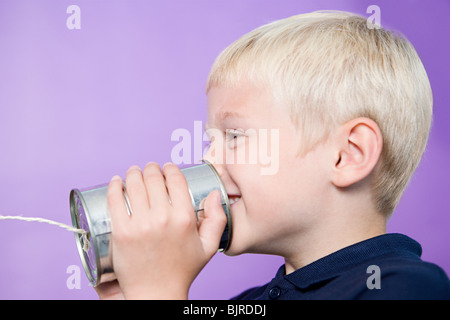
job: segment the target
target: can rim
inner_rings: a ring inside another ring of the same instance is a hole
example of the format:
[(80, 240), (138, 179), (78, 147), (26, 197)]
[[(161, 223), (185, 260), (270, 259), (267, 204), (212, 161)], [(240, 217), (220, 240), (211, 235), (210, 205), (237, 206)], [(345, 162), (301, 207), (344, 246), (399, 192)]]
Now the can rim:
[[(90, 232), (95, 254), (96, 271), (97, 276), (96, 280), (92, 275), (92, 272), (89, 267), (85, 257), (85, 252), (81, 243), (81, 235), (76, 232), (75, 235), (77, 246), (78, 252), (80, 257), (86, 274), (90, 283), (95, 287), (99, 282), (99, 270), (100, 262), (98, 249), (95, 243), (95, 234), (92, 233), (92, 224), (90, 218), (90, 214), (86, 211), (85, 214), (89, 228), (89, 234)], [(84, 210), (88, 211), (82, 192), (78, 189), (72, 189), (70, 193), (70, 209), (71, 213), (72, 225), (77, 228), (80, 228), (79, 221), (77, 215), (75, 195), (79, 198), (82, 204)]]
[(228, 250), (231, 244), (232, 238), (233, 229), (232, 226), (232, 221), (231, 210), (228, 196), (225, 188), (219, 174), (215, 168), (209, 161), (202, 159), (202, 162), (208, 165), (208, 166), (212, 171), (216, 177), (217, 178), (221, 193), (226, 205), (226, 209), (225, 213), (227, 218), (228, 236), (228, 240), (226, 245), (224, 249), (219, 249), (220, 252), (224, 252)]

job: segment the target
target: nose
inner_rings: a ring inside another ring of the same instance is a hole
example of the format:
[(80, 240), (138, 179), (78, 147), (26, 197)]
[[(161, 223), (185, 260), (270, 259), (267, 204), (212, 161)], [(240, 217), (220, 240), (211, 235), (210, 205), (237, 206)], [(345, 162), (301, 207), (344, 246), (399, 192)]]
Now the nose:
[(225, 160), (224, 154), (225, 152), (223, 147), (220, 144), (216, 143), (210, 145), (210, 147), (206, 153), (204, 154), (203, 159), (207, 161), (214, 167), (218, 174), (227, 192), (230, 190), (239, 190), (235, 183), (230, 175), (229, 168)]
[(214, 152), (212, 149), (214, 148), (210, 148), (205, 154), (204, 153), (203, 160), (209, 161), (208, 162), (213, 165), (220, 177), (223, 178), (225, 171), (222, 159), (218, 159), (218, 157), (214, 156)]

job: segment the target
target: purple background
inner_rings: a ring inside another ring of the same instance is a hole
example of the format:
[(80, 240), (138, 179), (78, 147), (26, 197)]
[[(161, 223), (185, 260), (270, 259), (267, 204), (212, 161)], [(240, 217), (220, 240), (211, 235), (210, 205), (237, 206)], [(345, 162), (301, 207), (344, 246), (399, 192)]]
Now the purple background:
[[(178, 128), (186, 128), (193, 133), (194, 121), (206, 121), (205, 81), (212, 63), (221, 50), (240, 36), (256, 27), (274, 20), (319, 9), (333, 9), (350, 11), (369, 16), (365, 9), (373, 3), (381, 7), (381, 25), (399, 30), (408, 37), (416, 48), (427, 70), (434, 93), (434, 122), (427, 151), (419, 168), (389, 224), (388, 231), (404, 233), (419, 241), (423, 247), (423, 258), (439, 265), (450, 275), (449, 232), (450, 221), (449, 208), (450, 155), (449, 66), (450, 4), (447, 0), (419, 1), (316, 1), (242, 0), (114, 1), (70, 0), (37, 1), (9, 0), (0, 3), (0, 215), (39, 216), (70, 224), (68, 195), (71, 188), (89, 186), (109, 181), (113, 174), (124, 175), (128, 167), (134, 164), (142, 166), (151, 160), (163, 163), (170, 160), (171, 151), (176, 143), (171, 141), (171, 133)], [(89, 299), (97, 297), (81, 269), (81, 289), (68, 289), (66, 269), (71, 265), (81, 266), (72, 233), (49, 225), (11, 221), (0, 221), (0, 299)], [(226, 299), (249, 287), (268, 282), (283, 262), (280, 257), (249, 255), (231, 258), (218, 253), (196, 280), (191, 289), (190, 297), (200, 299)], [(75, 3), (81, 7), (81, 30), (70, 30), (66, 27), (67, 7)]]

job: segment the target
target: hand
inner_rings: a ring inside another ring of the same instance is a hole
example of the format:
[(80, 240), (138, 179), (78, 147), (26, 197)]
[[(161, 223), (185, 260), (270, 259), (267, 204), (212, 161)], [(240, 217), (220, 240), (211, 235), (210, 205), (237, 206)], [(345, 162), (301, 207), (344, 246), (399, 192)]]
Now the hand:
[(222, 233), (226, 224), (226, 217), (223, 210), (219, 191), (212, 192), (205, 200), (204, 218), (197, 221), (185, 178), (177, 166), (170, 164), (163, 165), (163, 175), (158, 164), (150, 162), (142, 171), (135, 165), (128, 170), (126, 178), (126, 188), (133, 215), (128, 215), (122, 189), (123, 183), (119, 176), (113, 177), (108, 188), (108, 205), (111, 213), (112, 229), (112, 250), (114, 270), (124, 297), (132, 299), (142, 298), (153, 299), (186, 299), (192, 282), (201, 270), (217, 251)]

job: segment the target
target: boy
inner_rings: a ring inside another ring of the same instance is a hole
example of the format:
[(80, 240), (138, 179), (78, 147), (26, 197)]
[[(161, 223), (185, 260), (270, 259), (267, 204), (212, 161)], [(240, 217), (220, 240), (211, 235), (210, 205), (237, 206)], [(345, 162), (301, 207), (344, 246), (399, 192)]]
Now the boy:
[[(247, 253), (277, 254), (286, 259), (273, 280), (264, 286), (247, 290), (235, 298), (244, 299), (450, 299), (450, 282), (440, 267), (421, 261), (421, 245), (404, 235), (386, 233), (386, 223), (419, 162), (426, 145), (432, 117), (432, 95), (426, 71), (409, 41), (382, 29), (369, 28), (365, 19), (345, 12), (314, 12), (270, 23), (245, 35), (227, 48), (214, 63), (207, 83), (208, 113), (206, 131), (212, 134), (211, 148), (205, 156), (217, 169), (232, 203), (233, 237), (228, 255)], [(118, 281), (101, 285), (97, 289), (100, 298), (127, 298), (186, 299), (192, 282), (216, 251), (226, 220), (216, 191), (206, 198), (204, 215), (197, 224), (185, 180), (177, 166), (169, 163), (162, 167), (150, 162), (143, 170), (134, 165), (127, 171), (126, 186), (133, 213), (128, 217), (123, 198), (121, 177), (114, 176), (107, 192), (112, 219), (114, 268)], [(260, 129), (277, 133), (278, 139), (266, 140), (266, 144), (275, 144), (279, 165), (275, 173), (263, 175), (264, 162), (235, 162), (237, 155), (260, 139)]]

